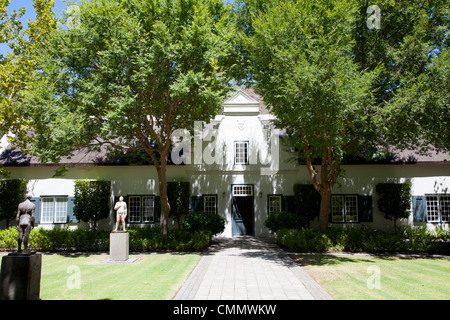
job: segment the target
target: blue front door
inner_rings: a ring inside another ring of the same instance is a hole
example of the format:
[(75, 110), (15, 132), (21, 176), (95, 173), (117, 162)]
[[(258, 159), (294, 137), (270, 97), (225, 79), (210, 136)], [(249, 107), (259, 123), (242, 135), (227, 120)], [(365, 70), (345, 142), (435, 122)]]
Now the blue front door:
[(232, 196), (232, 236), (254, 235), (254, 225), (253, 200), (253, 196)]

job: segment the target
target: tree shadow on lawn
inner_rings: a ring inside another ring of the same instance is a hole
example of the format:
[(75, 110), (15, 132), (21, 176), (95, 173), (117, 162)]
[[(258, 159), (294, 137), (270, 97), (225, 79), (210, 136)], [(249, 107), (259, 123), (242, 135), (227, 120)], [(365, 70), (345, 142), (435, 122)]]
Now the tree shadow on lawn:
[(399, 260), (430, 259), (437, 260), (443, 260), (450, 261), (450, 257), (438, 257), (415, 255), (408, 256), (404, 255), (385, 255), (381, 254), (365, 255), (361, 254), (349, 255), (319, 254), (310, 254), (306, 255), (302, 254), (292, 254), (288, 256), (290, 256), (292, 260), (300, 266), (305, 266), (309, 265), (313, 266), (336, 265), (344, 263), (364, 263), (362, 262), (374, 263), (376, 259), (388, 260), (392, 261)]
[(87, 258), (93, 256), (109, 256), (109, 253), (99, 252), (86, 252), (88, 253), (80, 252), (41, 252), (41, 254), (48, 256), (58, 256), (72, 258), (76, 258), (85, 257)]
[(372, 260), (366, 259), (360, 259), (356, 260), (345, 256), (331, 255), (316, 255), (310, 254), (312, 255), (290, 255), (291, 259), (297, 264), (302, 267), (310, 265), (315, 266), (331, 265), (335, 265), (347, 262), (351, 263), (366, 262), (372, 262)]

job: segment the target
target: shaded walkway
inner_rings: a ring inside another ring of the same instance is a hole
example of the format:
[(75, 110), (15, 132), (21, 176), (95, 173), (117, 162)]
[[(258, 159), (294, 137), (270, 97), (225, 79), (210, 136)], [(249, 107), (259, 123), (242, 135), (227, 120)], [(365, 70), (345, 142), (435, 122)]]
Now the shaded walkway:
[(201, 259), (181, 288), (174, 298), (176, 300), (265, 300), (316, 299), (321, 300), (333, 298), (321, 287), (300, 267), (296, 264), (281, 250), (274, 244), (251, 237), (236, 237), (234, 238), (215, 238), (209, 250)]

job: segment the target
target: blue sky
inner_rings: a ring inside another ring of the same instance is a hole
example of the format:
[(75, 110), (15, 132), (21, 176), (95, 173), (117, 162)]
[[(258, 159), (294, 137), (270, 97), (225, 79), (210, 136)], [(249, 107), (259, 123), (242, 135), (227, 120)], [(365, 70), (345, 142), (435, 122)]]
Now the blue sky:
[[(25, 15), (23, 16), (21, 20), (24, 26), (24, 29), (26, 29), (28, 20), (35, 20), (36, 16), (34, 9), (32, 0), (11, 0), (11, 4), (7, 7), (8, 9), (8, 14), (11, 14), (15, 10), (18, 12), (21, 7), (25, 7), (26, 11)], [(62, 13), (67, 7), (67, 0), (55, 0), (55, 5), (53, 9), (56, 14), (57, 19), (58, 18), (62, 17)], [(0, 54), (4, 54), (10, 49), (6, 44), (0, 44)]]

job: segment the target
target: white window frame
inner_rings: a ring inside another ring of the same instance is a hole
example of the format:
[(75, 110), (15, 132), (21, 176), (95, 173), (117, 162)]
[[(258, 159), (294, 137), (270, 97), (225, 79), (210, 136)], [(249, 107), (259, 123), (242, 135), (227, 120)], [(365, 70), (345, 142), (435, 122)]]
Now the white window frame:
[(127, 203), (128, 211), (127, 216), (129, 223), (154, 223), (155, 219), (155, 195), (128, 195), (128, 205)]
[(234, 197), (245, 196), (253, 196), (253, 185), (233, 185), (232, 188), (232, 194)]
[(154, 223), (155, 219), (155, 196), (152, 196), (148, 195), (146, 196), (142, 196), (142, 221), (145, 223)]
[(41, 212), (40, 223), (44, 224), (47, 223), (67, 223), (68, 219), (68, 196), (41, 196)]
[(442, 222), (450, 222), (450, 195), (432, 194), (426, 194), (426, 206), (427, 222), (437, 223)]
[(335, 223), (337, 222), (341, 222), (341, 223), (345, 222), (345, 197), (341, 195), (337, 195), (335, 196), (331, 196), (331, 204), (330, 202), (331, 210), (331, 222)]
[(331, 223), (354, 223), (359, 222), (358, 216), (359, 212), (358, 211), (358, 195), (332, 195), (330, 204), (331, 208)]
[(203, 211), (205, 212), (217, 214), (217, 205), (218, 199), (217, 195), (203, 195)]
[(269, 194), (268, 197), (267, 206), (268, 204), (268, 214), (278, 213), (282, 211), (282, 195), (276, 194)]
[(234, 144), (234, 161), (236, 165), (247, 165), (249, 162), (249, 142), (247, 141), (235, 141)]

